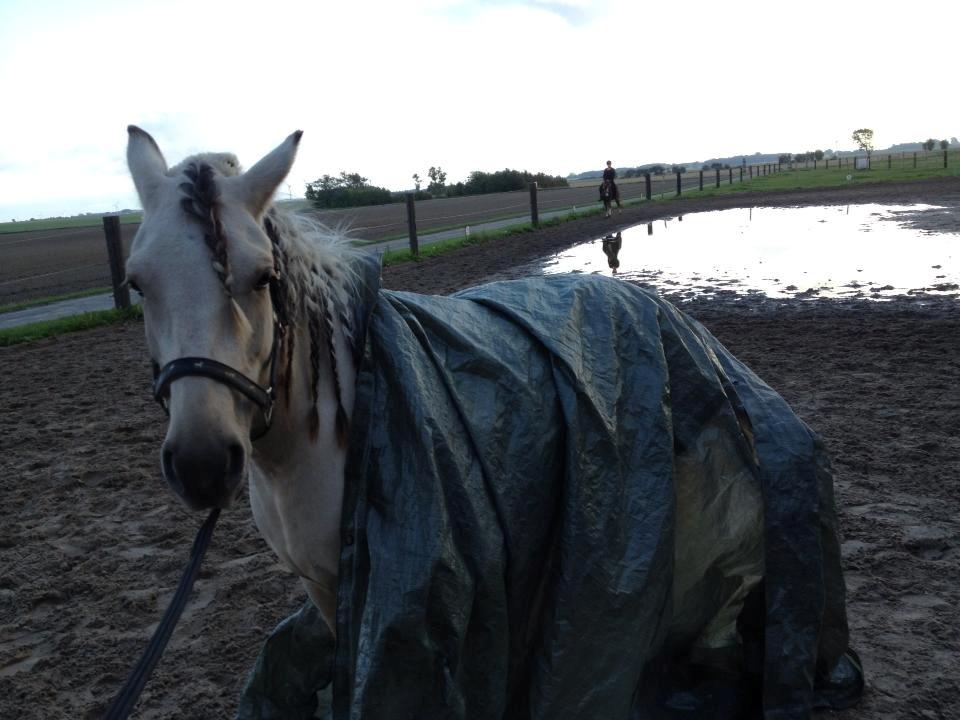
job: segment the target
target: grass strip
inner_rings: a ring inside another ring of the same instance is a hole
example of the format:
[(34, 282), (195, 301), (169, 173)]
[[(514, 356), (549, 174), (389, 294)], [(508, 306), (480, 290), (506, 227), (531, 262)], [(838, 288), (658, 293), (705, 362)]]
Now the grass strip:
[(105, 287), (101, 288), (96, 288), (59, 295), (23, 301), (4, 305), (0, 305), (0, 314), (10, 312), (47, 305), (59, 302), (113, 292), (110, 287)]
[(84, 313), (79, 315), (40, 322), (10, 328), (0, 329), (0, 347), (10, 346), (72, 332), (125, 322), (142, 319), (142, 310), (140, 306), (134, 306), (124, 309), (114, 309)]
[(414, 255), (409, 249), (397, 250), (391, 250), (384, 253), (382, 260), (384, 266), (393, 265), (406, 262), (419, 262), (463, 247), (482, 244), (498, 238), (524, 234), (548, 227), (555, 226), (567, 221), (596, 215), (602, 213), (602, 209), (580, 211), (565, 217), (555, 217), (541, 222), (538, 229), (528, 222), (492, 231), (474, 233), (468, 236), (433, 242), (421, 247), (418, 255)]

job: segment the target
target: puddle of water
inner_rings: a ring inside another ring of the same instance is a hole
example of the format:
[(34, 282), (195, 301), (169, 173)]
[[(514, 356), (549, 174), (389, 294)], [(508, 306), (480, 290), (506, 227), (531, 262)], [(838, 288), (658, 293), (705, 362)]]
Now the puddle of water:
[(609, 274), (655, 286), (660, 292), (692, 297), (734, 293), (738, 295), (760, 294), (773, 298), (803, 298), (810, 297), (883, 299), (905, 294), (960, 295), (960, 209), (927, 205), (890, 206), (869, 204), (845, 206), (735, 209), (691, 214), (624, 229), (619, 243), (613, 238), (598, 238), (527, 266), (526, 273), (587, 272)]

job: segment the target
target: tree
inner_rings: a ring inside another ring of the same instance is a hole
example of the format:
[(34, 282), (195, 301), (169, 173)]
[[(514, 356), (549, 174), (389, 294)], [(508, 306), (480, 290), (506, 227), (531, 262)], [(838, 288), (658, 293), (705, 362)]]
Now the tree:
[(778, 162), (781, 164), (786, 164), (791, 163), (792, 155), (788, 153), (786, 154), (781, 154), (778, 158)]
[(869, 155), (873, 149), (873, 139), (874, 133), (873, 129), (864, 128), (853, 131), (852, 138), (861, 150), (865, 151)]
[(944, 139), (940, 141), (940, 147), (943, 151), (948, 149), (950, 144), (948, 140)]
[(476, 170), (471, 172), (466, 183), (459, 183), (445, 188), (447, 196), (473, 195), (500, 192), (506, 192), (526, 189), (530, 182), (536, 182), (540, 188), (559, 187), (569, 187), (568, 181), (564, 177), (547, 175), (541, 172), (534, 174), (525, 170), (521, 171), (506, 168), (492, 173)]
[(932, 138), (928, 138), (922, 145), (923, 149), (926, 151), (932, 151), (936, 147), (937, 141)]
[(359, 189), (367, 186), (368, 179), (362, 176), (358, 173), (347, 173), (342, 171), (340, 174), (341, 178), (341, 186), (350, 188)]
[(314, 206), (320, 208), (351, 207), (390, 203), (393, 199), (390, 191), (384, 188), (369, 186), (368, 179), (357, 173), (348, 173), (342, 171), (339, 177), (333, 177), (326, 173), (317, 180), (307, 184), (305, 196)]
[(814, 158), (818, 161), (823, 159), (824, 157), (824, 152), (819, 149), (814, 152)]
[(308, 185), (308, 193), (311, 186), (316, 190), (325, 191), (334, 189), (342, 185), (341, 179), (332, 177), (328, 174), (324, 174), (321, 178)]
[(420, 191), (421, 183), (421, 179), (418, 173), (414, 173), (412, 177), (415, 184), (415, 190), (418, 194)]
[(437, 167), (431, 166), (428, 170), (428, 175), (431, 181), (428, 187), (428, 191), (434, 195), (442, 195), (445, 188), (445, 182), (447, 175), (439, 166)]

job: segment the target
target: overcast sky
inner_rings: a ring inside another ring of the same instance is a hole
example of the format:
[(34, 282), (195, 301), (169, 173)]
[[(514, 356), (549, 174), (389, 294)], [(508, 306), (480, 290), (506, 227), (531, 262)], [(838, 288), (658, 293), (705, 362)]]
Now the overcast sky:
[(0, 0), (0, 221), (139, 206), (125, 168), (126, 125), (138, 124), (156, 137), (170, 164), (201, 150), (233, 151), (247, 167), (296, 129), (305, 130), (299, 157), (284, 193), (302, 196), (305, 183), (325, 173), (359, 172), (375, 184), (398, 190), (412, 187), (411, 174), (441, 165), (450, 183), (465, 179), (470, 171), (510, 168), (561, 174), (601, 168), (608, 158), (621, 168), (652, 162), (691, 162), (725, 155), (853, 148), (852, 130), (873, 127), (876, 145), (960, 136), (955, 32), (960, 25), (960, 3), (919, 0), (907, 4), (834, 0), (829, 2), (577, 0), (365, 0), (361, 2), (297, 0)]

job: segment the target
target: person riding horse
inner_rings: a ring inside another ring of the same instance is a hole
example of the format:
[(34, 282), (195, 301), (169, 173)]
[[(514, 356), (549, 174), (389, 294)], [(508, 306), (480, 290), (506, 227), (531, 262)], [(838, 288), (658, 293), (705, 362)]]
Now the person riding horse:
[(616, 172), (612, 166), (612, 162), (608, 160), (607, 165), (603, 172), (603, 181), (600, 187), (600, 191), (601, 201), (607, 200), (611, 200), (616, 202), (618, 208), (622, 208), (621, 204), (619, 190), (615, 182)]

